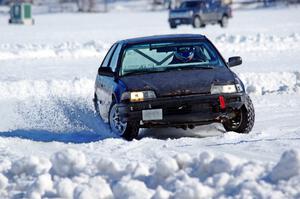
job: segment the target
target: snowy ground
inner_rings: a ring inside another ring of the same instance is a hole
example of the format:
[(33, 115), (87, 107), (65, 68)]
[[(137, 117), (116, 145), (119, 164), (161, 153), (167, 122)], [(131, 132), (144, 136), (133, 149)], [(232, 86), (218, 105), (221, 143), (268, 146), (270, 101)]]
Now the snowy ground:
[[(300, 8), (289, 8), (285, 9), (241, 11), (235, 13), (227, 29), (222, 29), (218, 26), (208, 26), (204, 29), (195, 30), (188, 26), (183, 26), (171, 31), (167, 25), (167, 12), (149, 12), (94, 14), (60, 14), (35, 16), (36, 26), (11, 26), (7, 24), (8, 17), (0, 15), (0, 187), (0, 198), (37, 198), (41, 197), (82, 198), (249, 198), (300, 198), (300, 151), (298, 151), (300, 140), (300, 20)], [(140, 132), (139, 140), (128, 142), (113, 136), (106, 125), (100, 122), (93, 112), (92, 100), (94, 79), (101, 60), (112, 43), (117, 40), (136, 36), (169, 33), (202, 33), (214, 42), (226, 59), (233, 55), (241, 55), (244, 61), (243, 65), (234, 69), (244, 81), (248, 92), (253, 100), (256, 111), (256, 121), (253, 131), (248, 135), (241, 135), (231, 132), (223, 134), (224, 129), (219, 125), (205, 126), (186, 131), (178, 129), (147, 129)]]

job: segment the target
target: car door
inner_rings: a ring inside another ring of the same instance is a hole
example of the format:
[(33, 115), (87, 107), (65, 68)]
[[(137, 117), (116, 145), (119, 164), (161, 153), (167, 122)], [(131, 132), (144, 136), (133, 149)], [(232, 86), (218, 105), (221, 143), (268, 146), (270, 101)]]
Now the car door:
[[(99, 73), (98, 73), (96, 78), (95, 87), (95, 92), (97, 96), (97, 98), (99, 102), (99, 108), (100, 114), (102, 118), (106, 123), (107, 121), (107, 114), (105, 110), (105, 106), (107, 105), (107, 99), (106, 92), (104, 87), (104, 83), (105, 79), (106, 79), (104, 75), (99, 75)], [(115, 50), (117, 46), (117, 44), (114, 44), (110, 49), (104, 59), (99, 69), (103, 67), (109, 67), (109, 64)]]
[(210, 22), (211, 22), (212, 18), (211, 5), (211, 0), (208, 0), (204, 1), (204, 2), (202, 6), (202, 19), (205, 23)]
[(212, 21), (214, 22), (218, 22), (221, 18), (221, 9), (220, 11), (221, 5), (221, 1), (219, 0), (212, 0), (212, 4), (211, 8), (212, 7), (211, 11), (212, 15)]
[[(111, 76), (109, 76), (101, 75), (100, 78), (101, 85), (99, 86), (101, 87), (100, 91), (102, 92), (101, 95), (100, 100), (101, 98), (101, 102), (99, 106), (101, 117), (105, 120), (103, 121), (108, 122), (109, 112), (112, 102), (112, 97), (114, 94), (115, 89), (117, 85), (115, 77)], [(110, 67), (113, 72), (117, 72), (116, 71), (118, 60), (122, 45), (120, 44), (118, 44), (113, 51), (112, 55), (107, 65), (107, 67)]]

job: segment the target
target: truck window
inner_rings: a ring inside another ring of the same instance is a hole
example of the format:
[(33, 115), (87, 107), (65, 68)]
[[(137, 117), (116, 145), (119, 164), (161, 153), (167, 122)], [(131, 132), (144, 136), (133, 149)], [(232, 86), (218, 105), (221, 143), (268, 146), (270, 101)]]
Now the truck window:
[(200, 1), (185, 1), (187, 2), (183, 2), (180, 7), (183, 8), (193, 8), (200, 7), (201, 3)]

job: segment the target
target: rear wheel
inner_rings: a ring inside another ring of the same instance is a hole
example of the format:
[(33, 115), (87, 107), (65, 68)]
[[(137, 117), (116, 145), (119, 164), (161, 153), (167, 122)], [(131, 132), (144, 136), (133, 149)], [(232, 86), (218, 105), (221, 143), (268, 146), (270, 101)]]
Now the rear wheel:
[(220, 26), (223, 28), (226, 28), (228, 25), (228, 17), (224, 15), (221, 20), (220, 22)]
[(238, 133), (242, 133), (246, 134), (250, 132), (252, 129), (254, 125), (255, 117), (255, 111), (251, 100), (249, 96), (246, 97), (246, 102), (248, 105), (248, 109), (244, 106), (240, 109), (236, 111), (236, 117), (233, 118), (223, 123), (223, 125), (226, 131), (233, 131)]
[(206, 24), (202, 24), (202, 21), (199, 16), (195, 16), (193, 20), (193, 27), (196, 28), (204, 27), (205, 25)]
[(122, 137), (127, 140), (132, 140), (138, 136), (139, 128), (137, 124), (132, 122), (128, 122), (122, 121), (122, 117), (121, 119), (117, 106), (118, 105), (114, 102), (113, 102), (110, 108), (109, 115), (109, 124), (112, 131), (117, 135)]

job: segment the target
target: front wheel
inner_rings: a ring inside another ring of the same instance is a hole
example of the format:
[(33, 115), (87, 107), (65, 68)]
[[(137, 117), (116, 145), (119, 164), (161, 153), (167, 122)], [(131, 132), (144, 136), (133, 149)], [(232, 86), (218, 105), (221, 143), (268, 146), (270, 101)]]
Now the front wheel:
[(226, 131), (233, 131), (239, 133), (248, 134), (252, 129), (254, 125), (255, 117), (255, 112), (253, 104), (249, 96), (246, 96), (246, 103), (248, 104), (248, 108), (247, 108), (244, 106), (242, 106), (242, 108), (236, 111), (236, 116), (233, 118), (223, 123), (223, 125)]
[(132, 140), (138, 136), (139, 128), (137, 124), (132, 122), (128, 122), (122, 121), (122, 119), (120, 116), (117, 106), (117, 104), (113, 103), (110, 108), (109, 115), (109, 124), (112, 131), (119, 136), (120, 136), (127, 140)]
[(226, 28), (228, 25), (228, 17), (227, 16), (223, 16), (220, 22), (220, 26), (223, 28)]
[(176, 29), (177, 27), (177, 25), (175, 23), (171, 22), (169, 24), (171, 29)]

